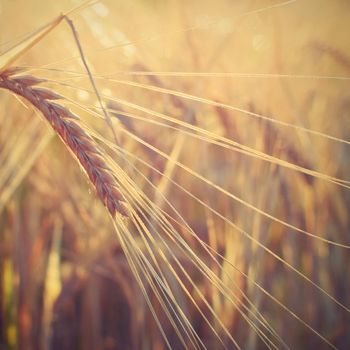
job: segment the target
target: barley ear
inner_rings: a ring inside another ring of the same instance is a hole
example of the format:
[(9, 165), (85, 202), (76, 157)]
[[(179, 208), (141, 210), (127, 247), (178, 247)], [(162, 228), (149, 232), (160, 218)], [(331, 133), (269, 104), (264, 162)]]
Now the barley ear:
[(30, 76), (22, 76), (11, 77), (17, 71), (12, 69), (0, 74), (0, 88), (6, 89), (19, 96), (24, 98), (40, 111), (48, 122), (77, 160), (84, 170), (96, 191), (98, 196), (113, 217), (117, 214), (127, 217), (128, 213), (125, 205), (125, 201), (124, 197), (120, 191), (117, 180), (114, 175), (94, 140), (82, 127), (77, 121), (80, 118), (62, 105), (52, 102), (52, 100), (58, 100), (63, 97), (50, 90), (33, 87), (41, 82), (40, 79)]

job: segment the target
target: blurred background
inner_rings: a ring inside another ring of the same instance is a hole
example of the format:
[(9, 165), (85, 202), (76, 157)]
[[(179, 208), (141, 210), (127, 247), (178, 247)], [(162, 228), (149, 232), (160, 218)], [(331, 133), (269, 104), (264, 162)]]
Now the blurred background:
[[(303, 230), (349, 246), (349, 190), (334, 183), (271, 163), (192, 136), (168, 120), (163, 126), (151, 122), (160, 120), (153, 113), (165, 115), (296, 165), (326, 175), (349, 181), (350, 97), (350, 44), (349, 40), (350, 2), (343, 0), (319, 0), (280, 2), (275, 0), (237, 1), (230, 0), (204, 1), (139, 0), (131, 1), (104, 0), (70, 14), (101, 96), (114, 98), (103, 100), (112, 115), (120, 147), (150, 164), (152, 169), (126, 153), (126, 157), (140, 173), (127, 166), (101, 142), (101, 147), (119, 163), (151, 201), (166, 212), (172, 213), (164, 198), (168, 199), (200, 239), (221, 255), (220, 265), (213, 264), (198, 242), (178, 225), (177, 230), (193, 250), (228, 289), (237, 290), (237, 301), (245, 304), (245, 296), (253, 303), (248, 308), (251, 313), (260, 313), (291, 349), (330, 349), (316, 332), (340, 349), (350, 349), (350, 313), (275, 257), (280, 257), (345, 306), (350, 307), (350, 250), (318, 241), (260, 214), (218, 190), (217, 186), (263, 211)], [(0, 349), (166, 349), (167, 345), (128, 264), (109, 217), (75, 160), (37, 112), (7, 91), (0, 90)], [(74, 38), (67, 24), (63, 21), (16, 63), (30, 74), (47, 80), (46, 86), (66, 97), (64, 104), (76, 112), (95, 133), (113, 142), (113, 138), (105, 123), (77, 107), (76, 102), (88, 108), (99, 107), (86, 76)], [(25, 36), (71, 8), (80, 5), (79, 1), (0, 0), (0, 53), (19, 43)], [(195, 269), (193, 261), (176, 250), (176, 245), (173, 250), (225, 327), (242, 349), (263, 349), (267, 347), (234, 305), (221, 295), (217, 287)], [(172, 286), (178, 302), (207, 349), (236, 348), (191, 284), (186, 287), (210, 320), (211, 328), (174, 279)], [(184, 348), (152, 290), (148, 286), (147, 292), (173, 349)], [(336, 137), (347, 142), (327, 138), (267, 121), (260, 115)], [(135, 135), (170, 156), (170, 160), (133, 139), (128, 133)], [(230, 224), (236, 225), (274, 253), (274, 257)], [(208, 179), (206, 184), (175, 163), (180, 163)], [(255, 282), (280, 301), (283, 309), (250, 281)], [(180, 97), (177, 93), (191, 94), (202, 99)], [(287, 308), (313, 329), (298, 321)], [(182, 189), (199, 198), (200, 203)]]

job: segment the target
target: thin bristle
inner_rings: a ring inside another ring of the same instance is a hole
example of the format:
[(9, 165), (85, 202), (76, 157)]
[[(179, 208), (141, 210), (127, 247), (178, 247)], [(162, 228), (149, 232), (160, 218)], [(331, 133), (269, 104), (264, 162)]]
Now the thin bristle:
[(24, 98), (40, 111), (76, 158), (85, 171), (96, 190), (98, 196), (113, 217), (118, 213), (126, 217), (128, 215), (124, 205), (125, 201), (123, 196), (120, 192), (119, 187), (116, 180), (93, 139), (88, 134), (75, 120), (80, 119), (62, 105), (51, 102), (52, 99), (60, 99), (61, 96), (47, 89), (42, 89), (32, 88), (31, 85), (39, 80), (34, 77), (30, 77), (26, 76), (21, 79), (21, 77), (12, 78), (10, 73), (5, 72), (0, 75), (0, 87), (8, 90)]

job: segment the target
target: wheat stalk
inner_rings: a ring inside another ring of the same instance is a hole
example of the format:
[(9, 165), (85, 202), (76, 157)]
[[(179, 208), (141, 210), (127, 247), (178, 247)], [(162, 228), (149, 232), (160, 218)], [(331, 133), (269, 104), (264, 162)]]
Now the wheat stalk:
[(51, 101), (63, 98), (51, 90), (34, 87), (44, 81), (33, 76), (13, 76), (20, 71), (15, 68), (11, 68), (0, 74), (0, 88), (4, 88), (25, 99), (40, 111), (67, 147), (73, 154), (86, 173), (92, 184), (96, 190), (98, 196), (113, 217), (118, 213), (125, 217), (128, 216), (125, 206), (125, 200), (119, 189), (118, 183), (112, 172), (91, 136), (75, 121), (80, 119), (65, 107)]

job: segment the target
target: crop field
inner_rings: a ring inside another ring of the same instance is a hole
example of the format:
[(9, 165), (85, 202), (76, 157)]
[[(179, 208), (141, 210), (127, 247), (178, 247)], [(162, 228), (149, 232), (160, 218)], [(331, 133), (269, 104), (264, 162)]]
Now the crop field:
[(59, 350), (268, 349), (350, 349), (350, 77), (350, 2), (345, 0), (123, 0), (84, 1), (80, 0), (0, 0), (0, 350)]

